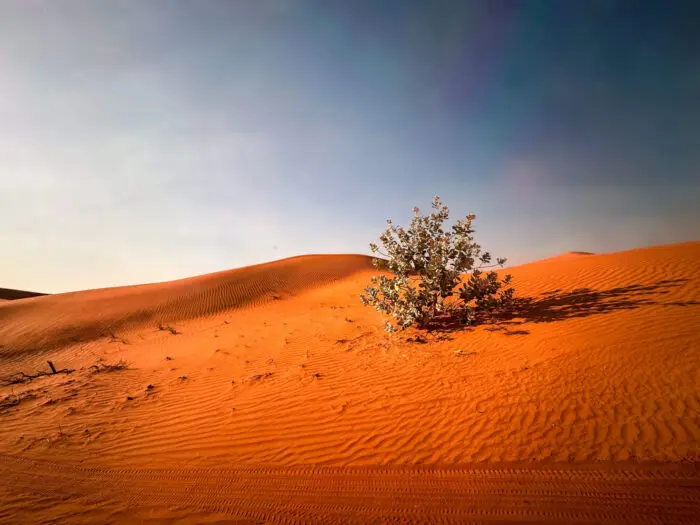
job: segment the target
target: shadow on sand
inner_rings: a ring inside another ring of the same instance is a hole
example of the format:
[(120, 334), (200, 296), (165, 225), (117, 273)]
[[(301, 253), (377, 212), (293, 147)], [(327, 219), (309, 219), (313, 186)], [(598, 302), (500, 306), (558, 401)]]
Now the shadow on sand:
[[(648, 306), (683, 307), (700, 307), (699, 301), (671, 302), (662, 302), (662, 297), (672, 289), (683, 285), (688, 279), (661, 280), (649, 285), (636, 284), (604, 290), (596, 290), (588, 288), (577, 289), (570, 292), (563, 292), (556, 290), (545, 292), (538, 297), (516, 298), (511, 309), (488, 316), (483, 315), (477, 317), (475, 325), (489, 325), (485, 330), (500, 331), (509, 336), (528, 335), (529, 331), (509, 328), (528, 323), (547, 323), (604, 314), (624, 310), (630, 310)], [(438, 318), (427, 329), (432, 332), (448, 332), (468, 330), (456, 317)]]

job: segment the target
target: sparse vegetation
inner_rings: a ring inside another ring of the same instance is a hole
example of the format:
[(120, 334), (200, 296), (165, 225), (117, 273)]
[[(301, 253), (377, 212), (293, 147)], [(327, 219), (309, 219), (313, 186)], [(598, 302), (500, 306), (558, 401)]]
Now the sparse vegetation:
[(249, 382), (253, 383), (269, 377), (273, 375), (271, 372), (265, 372), (267, 373), (253, 375), (249, 378)]
[[(498, 258), (493, 265), (490, 253), (482, 250), (474, 241), (472, 224), (476, 216), (470, 214), (455, 223), (448, 232), (442, 227), (449, 217), (449, 210), (436, 195), (432, 203), (433, 212), (428, 216), (420, 216), (418, 208), (414, 208), (414, 217), (407, 229), (387, 221), (387, 229), (380, 237), (384, 250), (380, 250), (377, 244), (370, 243), (371, 250), (386, 259), (374, 259), (375, 268), (394, 274), (374, 276), (360, 298), (365, 305), (392, 316), (396, 324), (387, 321), (385, 329), (391, 333), (398, 328), (405, 329), (413, 325), (424, 329), (439, 317), (455, 317), (464, 325), (473, 323), (480, 315), (511, 307), (514, 290), (510, 285), (512, 279), (508, 274), (501, 280), (496, 272), (483, 270), (496, 266), (503, 266), (507, 259)], [(467, 280), (462, 280), (463, 274), (469, 274)]]
[(180, 332), (170, 325), (163, 325), (160, 321), (157, 326), (159, 331), (168, 331), (173, 335), (178, 335)]
[(125, 338), (118, 337), (114, 332), (111, 331), (107, 334), (110, 338), (110, 342), (112, 343), (119, 342), (125, 345), (129, 345), (129, 341)]
[(99, 359), (97, 363), (87, 368), (94, 373), (111, 372), (128, 369), (129, 365), (126, 361), (120, 360), (115, 363), (107, 363)]
[(50, 369), (49, 371), (38, 371), (33, 374), (27, 374), (23, 372), (18, 372), (10, 374), (4, 377), (0, 378), (0, 386), (7, 386), (17, 384), (22, 384), (30, 382), (40, 377), (58, 374), (69, 374), (75, 371), (74, 369), (62, 369), (58, 370), (54, 367), (52, 362), (48, 361)]
[[(40, 377), (62, 374), (72, 374), (76, 369), (56, 369), (52, 362), (48, 361), (50, 371), (38, 371), (33, 374), (29, 374), (22, 372), (17, 372), (4, 377), (0, 378), (0, 386), (5, 386), (28, 383)], [(81, 370), (89, 370), (94, 373), (111, 372), (128, 369), (129, 365), (126, 361), (120, 360), (115, 363), (106, 363), (100, 358), (97, 363)]]

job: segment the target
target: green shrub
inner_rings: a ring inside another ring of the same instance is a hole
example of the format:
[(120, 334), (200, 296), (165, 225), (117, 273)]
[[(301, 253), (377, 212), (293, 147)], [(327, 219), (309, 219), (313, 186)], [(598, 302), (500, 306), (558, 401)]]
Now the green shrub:
[(511, 306), (514, 290), (510, 285), (512, 276), (507, 275), (501, 280), (495, 271), (484, 271), (484, 269), (503, 265), (507, 259), (497, 259), (495, 264), (491, 264), (491, 255), (474, 242), (472, 223), (476, 217), (472, 214), (457, 222), (446, 232), (442, 225), (449, 217), (449, 211), (437, 195), (432, 204), (433, 212), (428, 216), (420, 216), (418, 208), (414, 208), (414, 217), (407, 229), (387, 221), (387, 229), (380, 237), (383, 251), (374, 243), (370, 243), (371, 251), (386, 258), (375, 258), (374, 264), (376, 268), (391, 274), (374, 276), (360, 297), (363, 304), (393, 317), (396, 326), (388, 320), (385, 327), (390, 333), (398, 328), (405, 329), (413, 325), (424, 328), (437, 318), (457, 318), (463, 324), (471, 324), (481, 315), (498, 311)]

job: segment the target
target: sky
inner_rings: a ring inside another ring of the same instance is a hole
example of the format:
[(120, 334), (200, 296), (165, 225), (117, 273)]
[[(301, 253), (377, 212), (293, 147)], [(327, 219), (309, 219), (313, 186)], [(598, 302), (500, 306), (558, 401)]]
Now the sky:
[(476, 240), (495, 255), (519, 264), (569, 251), (607, 252), (700, 238), (700, 4), (693, 1), (559, 1), (229, 0), (225, 1), (131, 0), (56, 1), (4, 0), (0, 3), (0, 286), (51, 293), (169, 280), (309, 253), (368, 253), (389, 219), (407, 224), (414, 205), (427, 212), (434, 194), (440, 195), (456, 219), (475, 212)]

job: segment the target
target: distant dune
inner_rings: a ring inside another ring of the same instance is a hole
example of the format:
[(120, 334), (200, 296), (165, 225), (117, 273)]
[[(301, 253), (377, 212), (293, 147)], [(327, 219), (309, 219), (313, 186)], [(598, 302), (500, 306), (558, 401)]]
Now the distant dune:
[(4, 288), (0, 288), (0, 301), (5, 300), (14, 300), (35, 297), (47, 295), (47, 294), (25, 291)]
[(288, 258), (283, 260), (168, 282), (91, 290), (52, 295), (37, 302), (1, 305), (0, 318), (5, 320), (5, 325), (0, 327), (0, 339), (16, 352), (30, 351), (38, 347), (54, 348), (79, 341), (90, 341), (118, 331), (140, 327), (149, 327), (212, 315), (231, 309), (254, 306), (272, 300), (292, 297), (304, 290), (350, 276), (354, 273), (373, 269), (371, 257), (359, 255), (310, 255)]
[[(192, 523), (221, 520), (328, 522), (461, 522), (476, 520), (693, 523), (700, 499), (700, 241), (599, 255), (566, 255), (511, 268), (519, 302), (514, 316), (466, 330), (386, 335), (383, 316), (360, 303), (359, 294), (375, 272), (368, 257), (349, 255), (300, 257), (166, 283), (61, 294), (0, 304), (0, 377), (48, 370), (46, 361), (73, 371), (0, 387), (0, 478), (13, 481), (0, 490), (0, 521), (135, 522), (179, 519)], [(99, 363), (115, 364), (123, 359), (129, 369), (106, 371)]]

